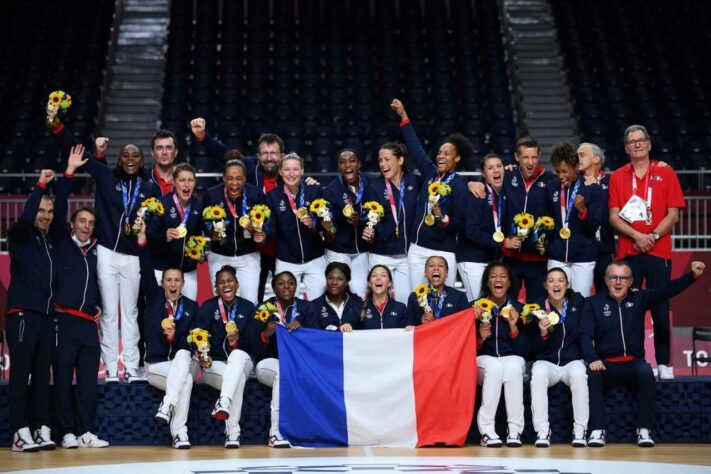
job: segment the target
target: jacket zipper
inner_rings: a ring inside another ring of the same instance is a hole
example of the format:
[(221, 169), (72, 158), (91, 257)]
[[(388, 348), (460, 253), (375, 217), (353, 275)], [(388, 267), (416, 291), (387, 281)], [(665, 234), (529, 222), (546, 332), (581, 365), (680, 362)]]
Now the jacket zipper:
[(48, 271), (49, 279), (49, 283), (50, 295), (47, 301), (47, 306), (46, 313), (49, 314), (51, 302), (53, 295), (52, 280), (53, 268), (53, 264), (52, 260), (51, 255), (48, 248), (47, 243), (46, 235), (43, 235), (43, 241), (44, 245), (49, 261), (49, 273)]
[(558, 365), (562, 364), (561, 363), (561, 353), (564, 346), (566, 334), (566, 330), (565, 323), (562, 324), (563, 332), (563, 337), (560, 348), (559, 347), (558, 354)]
[(626, 345), (624, 331), (622, 316), (621, 306), (618, 302), (618, 310), (620, 326), (622, 342), (623, 344), (623, 353), (625, 357), (627, 356)]
[[(80, 305), (79, 310), (83, 312), (83, 307), (86, 301), (86, 296), (88, 289), (89, 274), (89, 270), (88, 263), (86, 255), (83, 255), (84, 260), (86, 273), (85, 284), (82, 303)], [(83, 251), (79, 248), (78, 248), (81, 253), (83, 254)]]

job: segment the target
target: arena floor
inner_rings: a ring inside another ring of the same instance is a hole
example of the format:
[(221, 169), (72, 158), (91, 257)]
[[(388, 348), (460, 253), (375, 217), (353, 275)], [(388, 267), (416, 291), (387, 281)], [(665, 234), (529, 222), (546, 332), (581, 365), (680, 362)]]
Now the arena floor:
[(28, 453), (13, 453), (7, 448), (0, 450), (0, 471), (71, 473), (169, 474), (190, 473), (270, 473), (313, 472), (324, 473), (357, 471), (365, 474), (404, 472), (513, 473), (578, 473), (637, 474), (641, 473), (692, 474), (711, 473), (711, 450), (708, 445), (677, 444), (659, 445), (651, 450), (624, 444), (613, 444), (601, 449), (574, 449), (566, 445), (555, 445), (548, 449), (537, 449), (531, 446), (515, 449), (487, 449), (473, 446), (462, 448), (397, 449), (373, 448), (308, 449), (273, 450), (262, 446), (246, 446), (238, 450), (226, 450), (220, 447), (195, 447), (191, 450), (179, 451), (164, 447), (112, 447), (104, 449), (57, 450), (52, 452)]

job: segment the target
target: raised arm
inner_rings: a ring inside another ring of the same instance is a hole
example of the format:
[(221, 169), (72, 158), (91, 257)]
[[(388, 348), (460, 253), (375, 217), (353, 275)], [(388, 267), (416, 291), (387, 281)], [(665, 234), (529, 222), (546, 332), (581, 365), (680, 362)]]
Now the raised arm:
[(437, 168), (434, 162), (429, 159), (410, 121), (403, 104), (400, 100), (394, 99), (391, 104), (391, 108), (401, 118), (400, 127), (407, 149), (409, 156), (413, 159), (415, 167), (419, 169), (423, 176), (426, 176), (437, 173)]

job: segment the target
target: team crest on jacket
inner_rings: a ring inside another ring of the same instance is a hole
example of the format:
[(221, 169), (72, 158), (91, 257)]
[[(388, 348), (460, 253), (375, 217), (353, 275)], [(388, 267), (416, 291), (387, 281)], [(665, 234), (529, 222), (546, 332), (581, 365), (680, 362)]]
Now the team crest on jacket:
[(512, 186), (517, 187), (518, 187), (517, 175), (512, 178), (511, 184)]
[(372, 312), (370, 308), (369, 307), (366, 311), (365, 316), (366, 319), (372, 319)]
[(452, 308), (453, 306), (454, 305), (450, 303), (446, 303), (445, 306), (447, 308)]
[(603, 314), (605, 317), (609, 317), (611, 314), (611, 310), (609, 304), (606, 303), (603, 308)]
[(284, 212), (286, 209), (284, 200), (282, 199), (279, 204), (279, 210), (282, 212)]
[(559, 191), (555, 191), (553, 195), (552, 200), (554, 202), (558, 202), (559, 198)]
[(326, 307), (324, 306), (322, 306), (321, 309), (321, 317), (323, 318), (327, 318), (328, 316), (328, 311)]
[(177, 211), (173, 205), (170, 210), (170, 217), (173, 219), (177, 218)]
[(628, 308), (630, 308), (634, 306), (634, 302), (630, 301), (629, 301), (625, 303), (625, 307)]
[(544, 188), (546, 187), (546, 183), (544, 181), (540, 181), (538, 184), (539, 187)]

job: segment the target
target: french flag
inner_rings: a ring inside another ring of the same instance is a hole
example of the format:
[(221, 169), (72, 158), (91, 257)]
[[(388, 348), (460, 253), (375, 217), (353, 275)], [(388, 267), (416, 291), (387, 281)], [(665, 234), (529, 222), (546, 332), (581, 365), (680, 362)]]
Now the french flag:
[(418, 447), (439, 444), (460, 446), (464, 444), (472, 422), (476, 390), (476, 345), (474, 312), (472, 308), (418, 327), (408, 333), (402, 329), (365, 330), (346, 333), (308, 329), (300, 329), (290, 333), (279, 325), (277, 329), (280, 370), (280, 431), (293, 445), (311, 447), (355, 446)]

